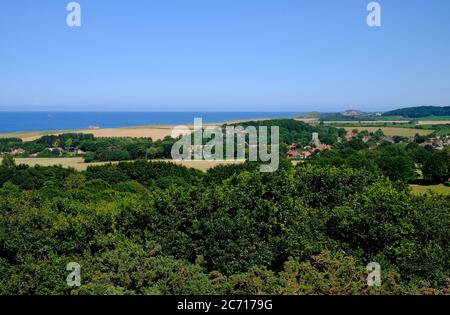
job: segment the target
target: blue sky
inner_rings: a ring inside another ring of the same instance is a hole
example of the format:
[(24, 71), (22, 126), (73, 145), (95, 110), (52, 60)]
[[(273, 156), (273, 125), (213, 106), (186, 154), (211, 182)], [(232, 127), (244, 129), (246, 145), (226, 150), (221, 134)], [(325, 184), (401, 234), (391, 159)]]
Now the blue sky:
[(369, 29), (366, 22), (368, 0), (117, 0), (79, 0), (82, 10), (82, 28), (69, 28), (66, 24), (66, 0), (2, 0), (0, 4), (0, 110), (106, 110), (185, 111), (331, 111), (355, 108), (372, 111), (419, 105), (450, 105), (450, 0), (379, 0), (382, 7), (382, 27)]

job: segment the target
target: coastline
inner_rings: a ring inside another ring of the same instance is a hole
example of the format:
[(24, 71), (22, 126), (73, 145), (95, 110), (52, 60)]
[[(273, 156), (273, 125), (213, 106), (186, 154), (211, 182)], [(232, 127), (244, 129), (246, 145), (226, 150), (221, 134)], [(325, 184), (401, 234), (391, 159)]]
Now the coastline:
[[(145, 125), (129, 126), (109, 128), (97, 128), (93, 129), (85, 128), (81, 129), (63, 130), (30, 131), (20, 131), (8, 133), (0, 133), (0, 138), (19, 138), (26, 142), (35, 140), (46, 135), (59, 135), (65, 133), (75, 133), (92, 134), (96, 137), (100, 138), (115, 137), (123, 138), (128, 137), (147, 138), (151, 137), (154, 141), (163, 139), (167, 136), (171, 136), (172, 129), (182, 124), (155, 124), (153, 125)], [(272, 119), (268, 117), (266, 118), (243, 119), (235, 120), (225, 120), (221, 122), (204, 123), (203, 127), (214, 126), (219, 126), (225, 124), (234, 124), (251, 121), (261, 121)], [(193, 123), (184, 125), (193, 130)]]

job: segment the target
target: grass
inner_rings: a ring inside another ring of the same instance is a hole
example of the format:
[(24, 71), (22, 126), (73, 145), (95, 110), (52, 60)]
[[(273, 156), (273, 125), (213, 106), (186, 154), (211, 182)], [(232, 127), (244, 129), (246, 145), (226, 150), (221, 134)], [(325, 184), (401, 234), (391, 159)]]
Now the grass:
[(442, 129), (437, 131), (436, 134), (439, 136), (444, 137), (450, 135), (450, 128), (448, 129)]
[(448, 196), (450, 195), (450, 187), (447, 187), (443, 185), (433, 185), (427, 186), (411, 185), (412, 191), (413, 194), (418, 195), (422, 195), (431, 191), (432, 192)]
[(417, 118), (418, 121), (450, 121), (450, 116), (426, 116), (428, 117)]
[[(88, 166), (103, 165), (111, 163), (115, 164), (119, 162), (104, 162), (84, 163), (83, 158), (79, 157), (73, 158), (15, 158), (16, 164), (24, 164), (32, 167), (37, 165), (44, 166), (51, 166), (60, 165), (66, 168), (73, 168), (79, 171), (86, 170)], [(216, 166), (223, 165), (228, 165), (244, 163), (241, 161), (183, 161), (161, 160), (154, 160), (159, 161), (169, 162), (200, 170), (205, 171)], [(2, 158), (0, 158), (1, 163)]]
[(346, 130), (351, 130), (356, 129), (360, 131), (365, 130), (369, 131), (370, 132), (375, 132), (380, 129), (384, 132), (385, 135), (390, 136), (395, 136), (412, 137), (416, 135), (416, 134), (423, 135), (427, 135), (431, 134), (434, 130), (424, 129), (407, 128), (395, 127), (345, 127)]

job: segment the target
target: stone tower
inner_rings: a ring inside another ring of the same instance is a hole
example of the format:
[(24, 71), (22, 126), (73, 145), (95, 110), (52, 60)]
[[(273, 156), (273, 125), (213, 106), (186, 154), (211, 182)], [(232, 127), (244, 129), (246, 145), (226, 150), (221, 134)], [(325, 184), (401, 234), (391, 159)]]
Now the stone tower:
[(315, 133), (312, 133), (312, 139), (311, 143), (315, 145), (317, 147), (321, 144), (319, 138), (319, 136), (317, 132), (313, 132)]

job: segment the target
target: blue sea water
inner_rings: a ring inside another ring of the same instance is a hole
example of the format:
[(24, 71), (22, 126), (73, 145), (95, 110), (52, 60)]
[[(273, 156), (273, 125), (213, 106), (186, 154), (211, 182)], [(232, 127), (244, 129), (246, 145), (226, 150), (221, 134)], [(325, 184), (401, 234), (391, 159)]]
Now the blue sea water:
[(266, 118), (289, 118), (299, 114), (291, 112), (0, 112), (0, 133), (5, 133), (25, 131), (44, 131), (85, 129), (91, 126), (97, 126), (101, 128), (110, 128), (149, 125), (159, 125), (192, 124), (195, 117), (202, 118), (204, 123), (218, 123), (232, 120)]

